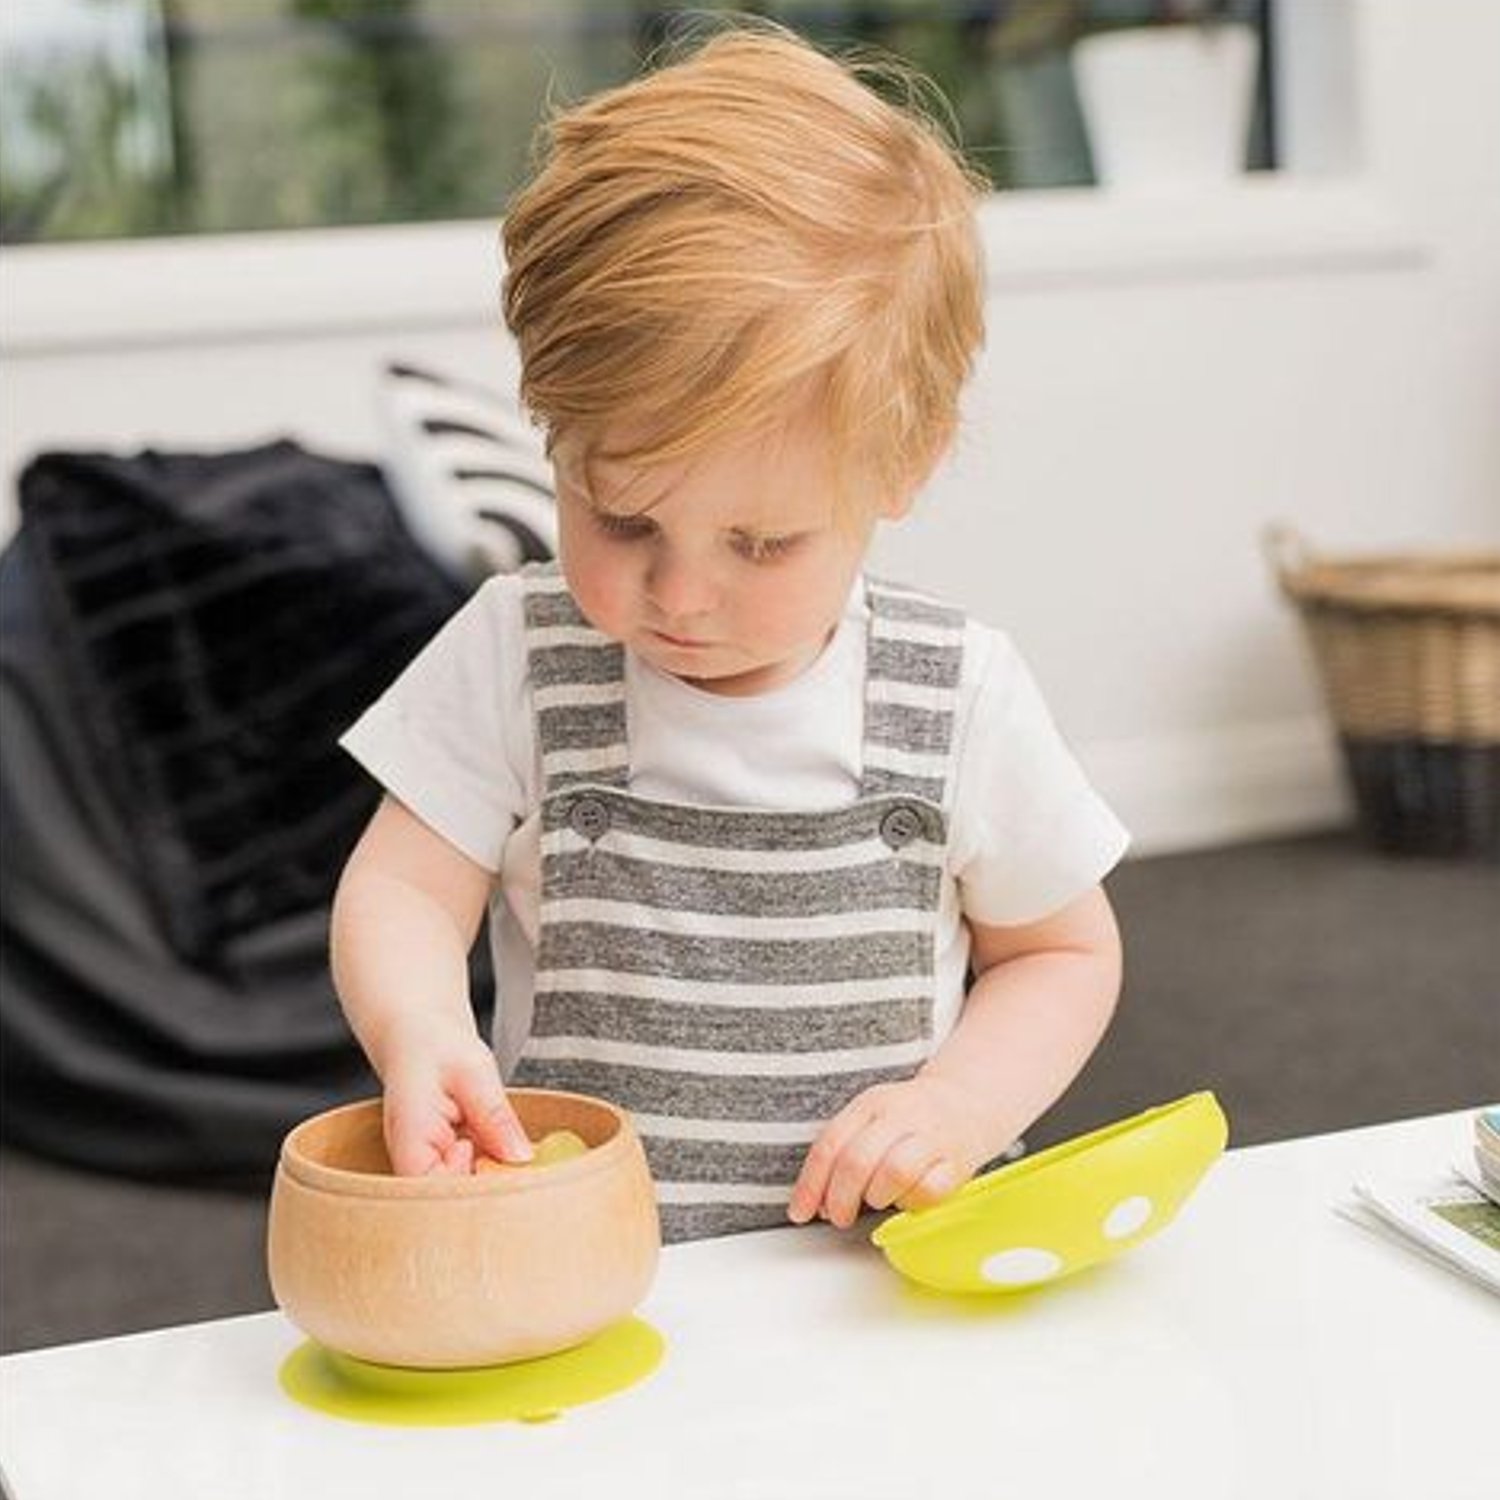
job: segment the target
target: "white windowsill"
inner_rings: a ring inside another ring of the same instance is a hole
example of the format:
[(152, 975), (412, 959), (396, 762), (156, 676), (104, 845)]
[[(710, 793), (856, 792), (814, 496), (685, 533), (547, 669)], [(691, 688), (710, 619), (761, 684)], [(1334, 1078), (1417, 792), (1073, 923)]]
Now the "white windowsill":
[(991, 294), (1090, 284), (1135, 284), (1158, 281), (1192, 281), (1417, 268), (1430, 262), (1430, 250), (1370, 181), (1359, 177), (1311, 177), (1268, 173), (1248, 175), (1223, 187), (1140, 193), (1077, 189), (997, 194), (983, 207), (981, 218)]
[[(9, 356), (120, 347), (293, 337), (399, 328), (481, 327), (498, 322), (498, 228), (482, 221), (7, 248), (3, 253), (5, 294), (0, 310), (0, 346)], [(1300, 178), (1265, 174), (1220, 188), (1147, 196), (1078, 189), (995, 195), (980, 211), (991, 295), (1040, 289), (1407, 269), (1427, 264), (1431, 253), (1367, 181), (1359, 178)]]

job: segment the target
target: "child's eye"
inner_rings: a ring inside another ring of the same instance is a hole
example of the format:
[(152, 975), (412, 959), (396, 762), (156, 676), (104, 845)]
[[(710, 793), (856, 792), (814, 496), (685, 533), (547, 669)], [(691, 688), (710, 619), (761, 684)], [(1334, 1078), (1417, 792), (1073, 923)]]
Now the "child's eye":
[(656, 528), (654, 522), (645, 516), (613, 513), (596, 509), (591, 512), (595, 524), (605, 535), (624, 540), (632, 540), (649, 536)]
[(749, 561), (757, 563), (771, 562), (791, 552), (801, 540), (800, 536), (793, 534), (786, 535), (758, 536), (738, 533), (734, 539), (735, 549)]

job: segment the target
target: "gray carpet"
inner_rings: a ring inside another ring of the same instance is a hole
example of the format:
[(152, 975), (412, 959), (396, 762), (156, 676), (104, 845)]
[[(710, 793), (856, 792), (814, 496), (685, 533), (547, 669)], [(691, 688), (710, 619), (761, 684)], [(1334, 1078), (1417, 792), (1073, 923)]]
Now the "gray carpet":
[[(1028, 1136), (1036, 1147), (1196, 1089), (1214, 1088), (1230, 1116), (1235, 1143), (1246, 1144), (1456, 1108), (1500, 1097), (1500, 869), (1488, 865), (1382, 859), (1340, 834), (1128, 863), (1109, 883), (1128, 943), (1125, 998), (1112, 1031), (1073, 1090)], [(263, 1267), (264, 1195), (175, 1189), (86, 1174), (9, 1150), (0, 1156), (0, 1350), (15, 1350), (266, 1308), (271, 1304)]]

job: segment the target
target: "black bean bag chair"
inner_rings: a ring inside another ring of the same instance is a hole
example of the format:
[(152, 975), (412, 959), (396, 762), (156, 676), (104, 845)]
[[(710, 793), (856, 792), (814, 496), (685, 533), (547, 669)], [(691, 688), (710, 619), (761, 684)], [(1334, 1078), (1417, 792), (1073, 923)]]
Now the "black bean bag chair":
[[(375, 467), (324, 458), (285, 442), (226, 454), (46, 454), (22, 475), (22, 524), (0, 561), (0, 1133), (7, 1141), (81, 1165), (172, 1179), (264, 1175), (284, 1131), (300, 1117), (377, 1087), (337, 1008), (326, 960), (327, 911), (340, 868), (379, 795), (335, 739), (459, 604), (465, 591), (410, 540)], [(475, 995), (487, 1003), (487, 976), (479, 970)]]

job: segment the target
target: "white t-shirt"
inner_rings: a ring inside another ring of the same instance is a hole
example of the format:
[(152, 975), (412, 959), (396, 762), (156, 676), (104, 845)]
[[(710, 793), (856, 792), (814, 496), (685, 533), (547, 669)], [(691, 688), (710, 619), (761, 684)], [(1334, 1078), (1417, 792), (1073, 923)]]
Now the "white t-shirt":
[[(506, 574), (489, 579), (340, 741), (390, 794), (468, 857), (499, 876), (489, 915), (497, 988), (494, 1044), (507, 1076), (529, 1032), (539, 903), (541, 774), (532, 717), (520, 577)], [(1055, 728), (1029, 671), (1004, 633), (969, 621), (956, 713), (949, 838), (937, 929), (934, 1047), (951, 1031), (963, 1004), (970, 944), (965, 918), (992, 925), (1019, 925), (1050, 915), (1098, 883), (1124, 852), (1128, 835), (1088, 782)], [(716, 695), (664, 673), (627, 651), (625, 685), (632, 791), (659, 800), (723, 807), (819, 811), (854, 801), (860, 782), (868, 611), (862, 586), (855, 586), (834, 636), (818, 659), (796, 678), (757, 696)]]

